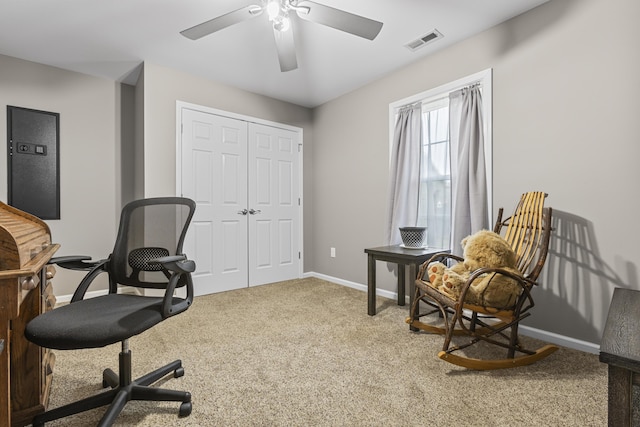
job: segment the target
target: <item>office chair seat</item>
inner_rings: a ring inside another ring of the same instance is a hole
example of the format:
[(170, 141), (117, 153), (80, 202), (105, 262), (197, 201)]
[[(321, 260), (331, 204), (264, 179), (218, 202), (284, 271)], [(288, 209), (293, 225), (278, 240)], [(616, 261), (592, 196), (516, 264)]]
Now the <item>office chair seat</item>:
[[(97, 348), (120, 342), (141, 333), (159, 323), (163, 320), (162, 311), (163, 298), (142, 297), (129, 294), (110, 294), (103, 296), (84, 300), (61, 307), (43, 314), (29, 323), (24, 335), (32, 342), (42, 347), (61, 350)], [(174, 302), (180, 302), (180, 298), (174, 298)]]

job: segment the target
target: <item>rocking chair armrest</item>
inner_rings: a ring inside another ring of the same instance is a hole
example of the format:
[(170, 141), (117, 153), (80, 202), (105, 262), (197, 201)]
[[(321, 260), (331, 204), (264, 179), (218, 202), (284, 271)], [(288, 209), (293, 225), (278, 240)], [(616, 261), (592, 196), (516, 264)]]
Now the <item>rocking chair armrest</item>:
[[(521, 275), (514, 273), (503, 268), (479, 268), (471, 273), (471, 274), (467, 280), (462, 286), (457, 303), (457, 308), (460, 312), (464, 309), (467, 293), (470, 287), (476, 279), (483, 275), (495, 273), (506, 276), (516, 281), (521, 288), (526, 300), (530, 301), (531, 307), (533, 304), (533, 300), (531, 296), (530, 290), (533, 285), (537, 285), (537, 283)], [(517, 305), (519, 305), (518, 312), (525, 300), (521, 300)]]
[(464, 258), (460, 256), (452, 254), (448, 252), (440, 252), (435, 254), (426, 262), (427, 264), (432, 262), (439, 261), (443, 261), (449, 259), (456, 260), (454, 261), (460, 262), (464, 261)]
[(474, 270), (469, 278), (469, 282), (481, 275), (485, 274), (494, 273), (498, 273), (509, 277), (515, 280), (525, 282), (531, 285), (536, 285), (537, 283), (525, 277), (520, 274), (513, 273), (513, 272), (503, 268), (492, 268), (484, 267)]

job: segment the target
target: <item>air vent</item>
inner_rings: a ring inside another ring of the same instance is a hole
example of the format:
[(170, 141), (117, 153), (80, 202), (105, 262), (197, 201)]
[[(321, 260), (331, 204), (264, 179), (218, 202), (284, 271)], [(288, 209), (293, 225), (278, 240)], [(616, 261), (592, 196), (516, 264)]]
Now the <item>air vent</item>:
[(426, 34), (417, 39), (410, 42), (405, 45), (409, 50), (414, 51), (438, 39), (444, 37), (439, 31), (434, 29)]

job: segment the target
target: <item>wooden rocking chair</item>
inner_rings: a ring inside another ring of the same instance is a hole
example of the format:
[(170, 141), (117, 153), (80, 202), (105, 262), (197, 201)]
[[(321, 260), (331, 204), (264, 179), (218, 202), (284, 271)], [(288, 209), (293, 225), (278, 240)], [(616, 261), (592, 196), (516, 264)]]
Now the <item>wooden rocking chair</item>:
[[(499, 211), (494, 231), (504, 237), (517, 255), (517, 268), (522, 275), (521, 277), (503, 269), (481, 268), (473, 272), (462, 288), (459, 299), (454, 299), (431, 286), (425, 273), (429, 264), (435, 261), (451, 264), (464, 261), (461, 257), (446, 253), (440, 253), (435, 255), (421, 266), (416, 282), (416, 296), (407, 321), (413, 330), (421, 330), (445, 335), (443, 349), (439, 352), (438, 357), (448, 362), (471, 369), (482, 370), (507, 368), (531, 364), (547, 356), (557, 350), (556, 346), (546, 345), (537, 350), (523, 349), (518, 337), (518, 328), (520, 321), (529, 316), (534, 305), (531, 292), (543, 267), (547, 254), (551, 231), (551, 221), (552, 209), (544, 206), (545, 192), (531, 192), (523, 194), (514, 214), (503, 221), (503, 208)], [(467, 291), (474, 280), (482, 275), (493, 273), (507, 275), (519, 283), (521, 290), (513, 306), (508, 309), (474, 305), (465, 302)], [(508, 349), (505, 359), (481, 359), (468, 357), (456, 352), (479, 342), (484, 342)], [(420, 318), (439, 312), (442, 326), (423, 323)], [(451, 345), (454, 335), (467, 337), (461, 345)], [(420, 302), (425, 303), (429, 311), (420, 314)]]

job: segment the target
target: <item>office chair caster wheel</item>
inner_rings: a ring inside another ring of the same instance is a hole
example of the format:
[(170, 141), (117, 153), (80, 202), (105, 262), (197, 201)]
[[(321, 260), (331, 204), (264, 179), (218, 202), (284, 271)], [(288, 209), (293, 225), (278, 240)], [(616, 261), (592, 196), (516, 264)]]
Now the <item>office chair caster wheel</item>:
[(117, 374), (112, 370), (108, 368), (103, 371), (103, 376), (102, 387), (105, 388), (109, 387), (113, 389), (114, 388), (116, 388), (119, 384), (119, 375)]
[(178, 378), (184, 376), (184, 374), (185, 372), (183, 367), (180, 367), (174, 371), (174, 378)]
[(185, 417), (190, 415), (192, 411), (192, 404), (189, 400), (189, 402), (185, 402), (181, 404), (179, 411), (179, 417)]
[(102, 388), (114, 388), (114, 386), (110, 384), (110, 383), (105, 380), (103, 380), (102, 383)]

